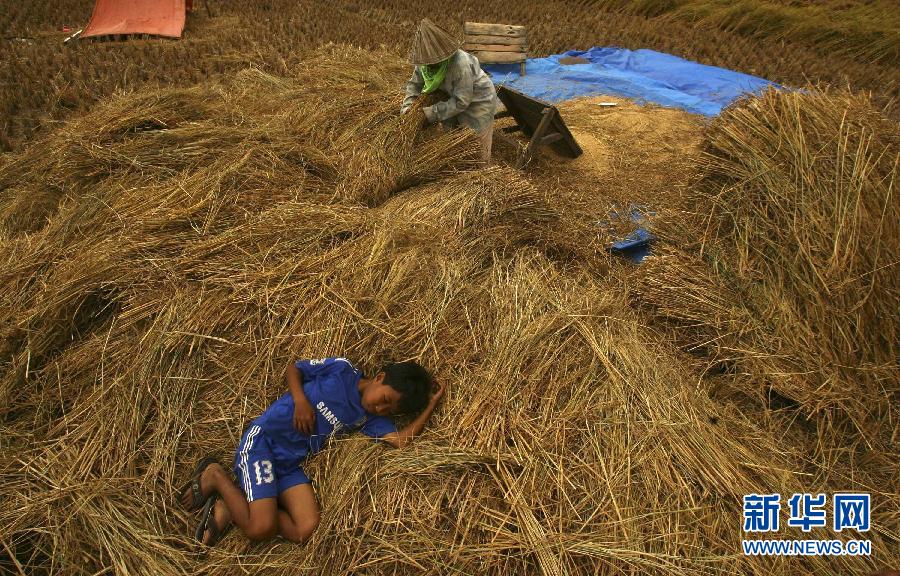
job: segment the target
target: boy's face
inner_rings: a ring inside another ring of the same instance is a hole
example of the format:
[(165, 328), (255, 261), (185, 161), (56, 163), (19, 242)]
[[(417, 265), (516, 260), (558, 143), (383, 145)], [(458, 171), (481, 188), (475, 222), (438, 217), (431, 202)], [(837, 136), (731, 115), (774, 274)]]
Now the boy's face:
[(390, 386), (384, 383), (385, 373), (379, 372), (372, 380), (363, 392), (361, 399), (362, 406), (367, 412), (381, 416), (385, 416), (397, 413), (402, 396), (400, 393)]

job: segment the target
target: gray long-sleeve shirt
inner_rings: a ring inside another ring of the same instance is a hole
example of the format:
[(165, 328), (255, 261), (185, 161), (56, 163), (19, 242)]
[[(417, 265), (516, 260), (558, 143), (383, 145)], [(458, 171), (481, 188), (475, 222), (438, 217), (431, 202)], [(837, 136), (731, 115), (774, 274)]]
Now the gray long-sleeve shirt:
[[(452, 57), (446, 73), (439, 90), (451, 96), (448, 100), (427, 107), (423, 110), (429, 122), (459, 123), (470, 127), (478, 133), (492, 125), (495, 113), (499, 103), (494, 86), (489, 76), (482, 70), (477, 57), (458, 49)], [(404, 113), (421, 94), (424, 86), (424, 80), (418, 65), (406, 85), (406, 95), (401, 109)]]

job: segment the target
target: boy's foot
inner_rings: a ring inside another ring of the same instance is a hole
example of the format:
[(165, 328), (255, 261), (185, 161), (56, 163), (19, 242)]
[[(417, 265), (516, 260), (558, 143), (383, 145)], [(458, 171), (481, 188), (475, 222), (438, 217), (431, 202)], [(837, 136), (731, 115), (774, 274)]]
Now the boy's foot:
[(193, 475), (190, 482), (182, 492), (180, 499), (181, 504), (189, 510), (196, 510), (202, 507), (205, 502), (214, 489), (213, 475), (219, 472), (224, 472), (222, 466), (217, 462), (215, 458), (207, 457), (200, 461), (195, 468)]
[(212, 512), (206, 524), (206, 529), (202, 536), (201, 542), (207, 546), (215, 546), (227, 533), (232, 525), (232, 518), (230, 513), (222, 500), (217, 498), (215, 501)]

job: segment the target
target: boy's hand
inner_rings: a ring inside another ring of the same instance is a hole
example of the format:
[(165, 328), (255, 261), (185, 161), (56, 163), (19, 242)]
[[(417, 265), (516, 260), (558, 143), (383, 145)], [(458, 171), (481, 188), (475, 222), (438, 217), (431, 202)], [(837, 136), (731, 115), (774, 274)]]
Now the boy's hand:
[(303, 398), (298, 401), (295, 400), (295, 405), (293, 419), (294, 426), (299, 431), (311, 436), (315, 431), (316, 418), (315, 413), (312, 406), (306, 398)]
[(431, 395), (427, 406), (414, 420), (410, 422), (402, 429), (395, 433), (389, 434), (382, 439), (397, 448), (401, 448), (410, 442), (412, 438), (420, 434), (423, 430), (427, 421), (443, 395), (446, 387), (444, 383), (434, 379), (432, 386)]
[(434, 406), (439, 402), (444, 393), (446, 385), (441, 381), (435, 379), (433, 383), (432, 394), (430, 399), (430, 403)]

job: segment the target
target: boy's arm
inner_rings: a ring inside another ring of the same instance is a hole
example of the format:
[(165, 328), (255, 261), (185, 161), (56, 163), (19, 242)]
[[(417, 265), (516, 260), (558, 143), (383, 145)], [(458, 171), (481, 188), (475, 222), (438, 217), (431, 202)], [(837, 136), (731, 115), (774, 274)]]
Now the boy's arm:
[(446, 386), (441, 382), (436, 382), (437, 388), (433, 393), (425, 409), (415, 419), (402, 429), (395, 433), (385, 435), (381, 439), (396, 448), (400, 448), (406, 446), (413, 438), (422, 432), (428, 419), (443, 395)]
[(312, 406), (303, 392), (302, 383), (302, 377), (298, 369), (292, 361), (287, 367), (286, 376), (287, 384), (294, 402), (294, 413), (293, 418), (295, 429), (308, 435), (312, 435), (315, 430), (316, 416)]

